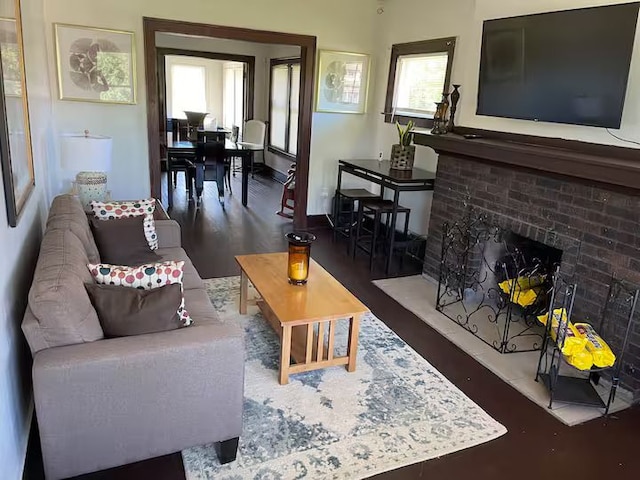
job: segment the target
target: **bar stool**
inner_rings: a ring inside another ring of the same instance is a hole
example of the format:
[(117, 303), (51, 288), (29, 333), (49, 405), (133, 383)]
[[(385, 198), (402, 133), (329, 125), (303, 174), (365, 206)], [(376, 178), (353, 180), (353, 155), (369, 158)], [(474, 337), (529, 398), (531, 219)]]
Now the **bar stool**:
[[(389, 200), (384, 200), (379, 199), (366, 199), (360, 202), (358, 211), (356, 232), (353, 237), (352, 256), (355, 259), (357, 249), (359, 248), (368, 253), (370, 257), (369, 260), (370, 271), (373, 271), (373, 264), (377, 247), (379, 241), (380, 227), (383, 215), (386, 215), (385, 222), (385, 239), (389, 238), (391, 228), (395, 229), (395, 225), (390, 225), (393, 211), (393, 201)], [(405, 215), (404, 234), (405, 240), (408, 235), (408, 231), (410, 215), (410, 209), (399, 205), (397, 208), (397, 213), (401, 213)], [(373, 226), (372, 230), (367, 230), (364, 226), (365, 216), (373, 220)], [(369, 249), (363, 241), (369, 239)], [(369, 235), (362, 235), (363, 232)], [(390, 256), (394, 252), (389, 252)]]
[[(334, 240), (335, 241), (338, 233), (349, 239), (347, 246), (348, 250), (352, 244), (351, 239), (353, 235), (353, 228), (356, 223), (356, 219), (357, 215), (355, 209), (355, 204), (357, 201), (360, 205), (364, 200), (369, 200), (380, 199), (380, 196), (365, 189), (341, 189), (335, 193), (333, 210), (334, 214), (333, 222)], [(348, 219), (342, 223), (342, 214), (348, 213)], [(343, 199), (348, 206), (348, 210), (343, 209)]]

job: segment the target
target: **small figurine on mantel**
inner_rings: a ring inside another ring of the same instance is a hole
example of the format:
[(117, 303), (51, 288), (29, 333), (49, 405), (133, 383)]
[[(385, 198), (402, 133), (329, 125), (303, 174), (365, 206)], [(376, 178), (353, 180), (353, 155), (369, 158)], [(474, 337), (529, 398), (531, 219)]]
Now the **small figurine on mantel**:
[(460, 84), (453, 84), (453, 92), (450, 94), (451, 102), (449, 121), (447, 127), (447, 132), (453, 132), (455, 127), (455, 116), (460, 98), (460, 94), (459, 90), (461, 86)]
[[(436, 111), (433, 120), (433, 127), (431, 131), (432, 134), (437, 135), (445, 134), (449, 132), (452, 132), (455, 126), (455, 115), (460, 97), (460, 94), (458, 90), (460, 87), (459, 83), (458, 84), (453, 85), (453, 91), (451, 94), (444, 92), (442, 97), (442, 101), (436, 103)], [(450, 111), (449, 117), (447, 121), (447, 114)]]
[(446, 98), (446, 94), (443, 94), (443, 101), (439, 102), (436, 102), (436, 111), (434, 115), (433, 121), (433, 125), (431, 133), (435, 135), (447, 134), (447, 125), (446, 116), (449, 104)]

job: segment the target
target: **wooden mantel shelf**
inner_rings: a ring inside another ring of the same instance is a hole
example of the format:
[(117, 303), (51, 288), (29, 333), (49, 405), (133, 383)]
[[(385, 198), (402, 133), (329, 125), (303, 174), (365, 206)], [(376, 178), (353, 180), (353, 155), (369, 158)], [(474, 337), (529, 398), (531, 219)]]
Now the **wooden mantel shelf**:
[[(537, 170), (625, 188), (634, 190), (633, 194), (640, 194), (640, 149), (626, 148), (575, 141), (530, 136), (458, 127), (455, 134), (435, 135), (424, 132), (415, 132), (414, 144), (430, 147), (439, 154), (455, 156)], [(462, 135), (468, 133), (480, 134), (483, 138), (465, 139)]]

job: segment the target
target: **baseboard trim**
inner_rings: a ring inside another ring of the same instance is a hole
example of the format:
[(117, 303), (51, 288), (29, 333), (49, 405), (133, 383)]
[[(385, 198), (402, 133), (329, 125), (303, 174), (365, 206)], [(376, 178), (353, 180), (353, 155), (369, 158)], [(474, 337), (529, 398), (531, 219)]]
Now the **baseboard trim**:
[(287, 175), (281, 172), (266, 164), (264, 164), (263, 169), (263, 173), (273, 179), (283, 184), (285, 183), (287, 179)]

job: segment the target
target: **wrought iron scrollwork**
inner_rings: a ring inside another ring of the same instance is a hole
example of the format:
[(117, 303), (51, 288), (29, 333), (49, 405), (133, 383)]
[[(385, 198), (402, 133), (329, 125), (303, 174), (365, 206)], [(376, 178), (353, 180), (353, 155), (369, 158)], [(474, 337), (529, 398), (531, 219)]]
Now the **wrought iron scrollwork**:
[[(525, 252), (516, 244), (511, 242), (512, 232), (490, 223), (484, 213), (476, 214), (471, 210), (461, 222), (444, 223), (436, 309), (501, 353), (540, 350), (545, 330), (537, 323), (536, 316), (544, 312), (548, 305), (548, 295), (551, 288), (549, 265), (540, 259)], [(535, 285), (535, 301), (523, 307), (513, 300), (520, 294), (520, 284)], [(511, 279), (510, 291), (506, 294), (499, 284)]]

